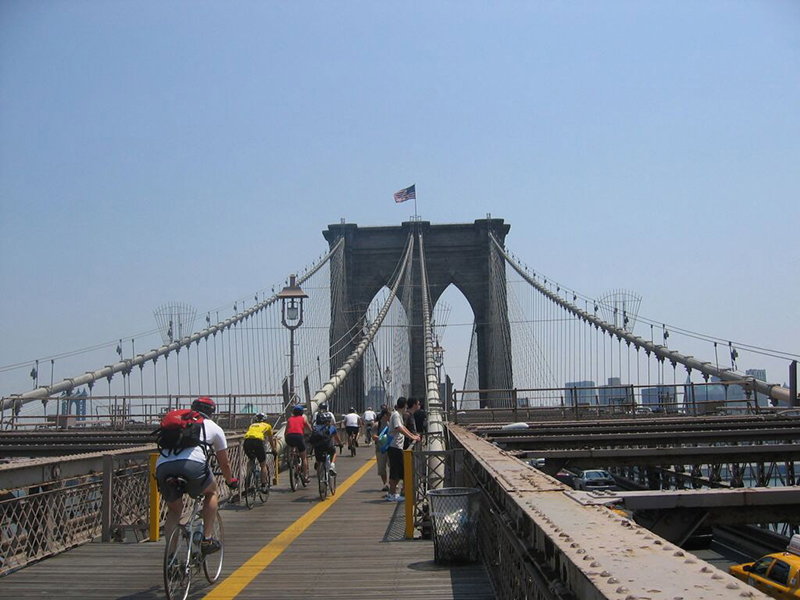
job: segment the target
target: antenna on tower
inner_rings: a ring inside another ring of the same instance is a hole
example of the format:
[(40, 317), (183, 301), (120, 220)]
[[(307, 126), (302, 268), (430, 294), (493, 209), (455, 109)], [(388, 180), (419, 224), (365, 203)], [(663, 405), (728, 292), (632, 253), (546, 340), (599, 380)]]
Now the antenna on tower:
[(630, 290), (613, 290), (600, 298), (597, 302), (603, 317), (606, 322), (616, 327), (624, 330), (628, 332), (633, 332), (641, 303), (641, 296)]
[(154, 312), (155, 319), (164, 344), (169, 344), (177, 340), (180, 340), (192, 334), (194, 321), (196, 316), (196, 308), (189, 304), (180, 302), (168, 302), (157, 308)]

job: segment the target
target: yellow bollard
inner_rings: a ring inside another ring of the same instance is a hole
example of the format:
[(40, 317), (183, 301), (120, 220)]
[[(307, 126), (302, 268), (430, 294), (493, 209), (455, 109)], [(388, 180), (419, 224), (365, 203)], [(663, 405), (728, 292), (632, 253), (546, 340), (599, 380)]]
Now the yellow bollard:
[(156, 464), (159, 454), (153, 452), (150, 456), (149, 466), (150, 488), (150, 502), (149, 525), (149, 540), (156, 543), (160, 538), (160, 494), (157, 483), (156, 476)]
[(414, 533), (414, 516), (415, 494), (413, 475), (413, 469), (412, 452), (410, 448), (403, 451), (404, 465), (404, 479), (403, 484), (405, 496), (405, 537), (412, 540)]

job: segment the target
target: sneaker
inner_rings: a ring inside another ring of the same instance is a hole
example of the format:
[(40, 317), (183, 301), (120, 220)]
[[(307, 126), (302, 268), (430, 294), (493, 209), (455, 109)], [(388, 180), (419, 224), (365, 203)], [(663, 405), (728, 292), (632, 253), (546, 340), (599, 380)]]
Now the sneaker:
[(265, 494), (269, 493), (270, 489), (270, 486), (267, 484), (263, 484), (261, 487), (261, 492)]
[(389, 491), (389, 487), (388, 485), (384, 485), (381, 491), (383, 492), (387, 492)]
[(398, 494), (392, 495), (391, 494), (387, 496), (387, 501), (392, 502), (400, 502), (404, 501), (404, 498)]
[(201, 542), (200, 547), (203, 555), (207, 555), (215, 553), (220, 551), (222, 546), (220, 541), (216, 539), (212, 538), (204, 538)]
[(335, 476), (337, 475), (335, 463), (331, 463), (330, 469), (330, 473)]

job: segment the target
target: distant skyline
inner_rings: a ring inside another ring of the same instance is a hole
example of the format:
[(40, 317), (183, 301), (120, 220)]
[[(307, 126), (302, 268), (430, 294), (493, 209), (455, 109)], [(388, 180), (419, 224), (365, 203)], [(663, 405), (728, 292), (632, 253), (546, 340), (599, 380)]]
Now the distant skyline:
[[(793, 302), (800, 294), (800, 110), (800, 5), (795, 2), (463, 3), (191, 3), (29, 2), (6, 0), (0, 8), (0, 366), (72, 350), (155, 329), (152, 310), (167, 301), (189, 301), (201, 314), (281, 281), (326, 250), (321, 231), (342, 218), (360, 225), (399, 224), (413, 213), (413, 202), (395, 204), (391, 194), (415, 182), (419, 215), (432, 223), (469, 222), (490, 213), (512, 224), (507, 245), (533, 268), (594, 298), (623, 287), (642, 295), (641, 315), (688, 329), (795, 353), (800, 349), (800, 313)], [(450, 287), (442, 298), (454, 307), (447, 335), (447, 368), (454, 373), (465, 363), (472, 312), (461, 294)], [(764, 368), (774, 381), (786, 381), (785, 362), (741, 356), (741, 368)], [(31, 383), (25, 370), (12, 382), (0, 373), (0, 394)], [(702, 351), (688, 342), (683, 353)]]

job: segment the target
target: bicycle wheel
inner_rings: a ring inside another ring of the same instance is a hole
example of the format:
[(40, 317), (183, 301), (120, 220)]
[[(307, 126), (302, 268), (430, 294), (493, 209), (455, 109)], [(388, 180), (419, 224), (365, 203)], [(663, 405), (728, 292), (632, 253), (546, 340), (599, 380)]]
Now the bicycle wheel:
[(183, 526), (178, 526), (173, 531), (168, 540), (165, 548), (163, 568), (164, 586), (168, 600), (185, 600), (188, 596), (191, 583), (192, 573), (190, 562), (191, 546), (187, 529)]
[(252, 463), (251, 463), (248, 469), (243, 492), (245, 498), (245, 502), (248, 509), (252, 509), (255, 504), (256, 496), (256, 486), (260, 484), (260, 481), (256, 481), (256, 470)]
[(291, 454), (288, 463), (289, 479), (290, 487), (293, 492), (296, 491), (297, 487), (296, 473), (297, 473), (297, 457), (296, 451), (293, 450)]
[(351, 439), (350, 448), (351, 457), (355, 457), (356, 455), (356, 441)]
[(320, 497), (323, 501), (327, 498), (328, 484), (325, 477), (326, 471), (324, 462), (318, 462), (317, 466), (318, 484)]
[(262, 488), (261, 481), (261, 470), (259, 465), (256, 472), (257, 479), (256, 480), (259, 498), (262, 504), (266, 502), (269, 496), (271, 484), (271, 478), (269, 466), (267, 466), (266, 484)]
[(209, 583), (215, 583), (220, 576), (223, 564), (224, 550), (224, 533), (221, 516), (217, 510), (214, 522), (214, 526), (212, 534), (213, 538), (219, 540), (221, 547), (219, 552), (207, 555), (203, 561), (203, 568), (205, 576)]
[(336, 487), (336, 475), (332, 473), (329, 473), (328, 482), (328, 488), (329, 486), (331, 496), (335, 495)]
[(306, 488), (309, 482), (303, 474), (302, 462), (300, 456), (297, 457), (296, 474), (297, 480), (301, 482), (303, 487)]

